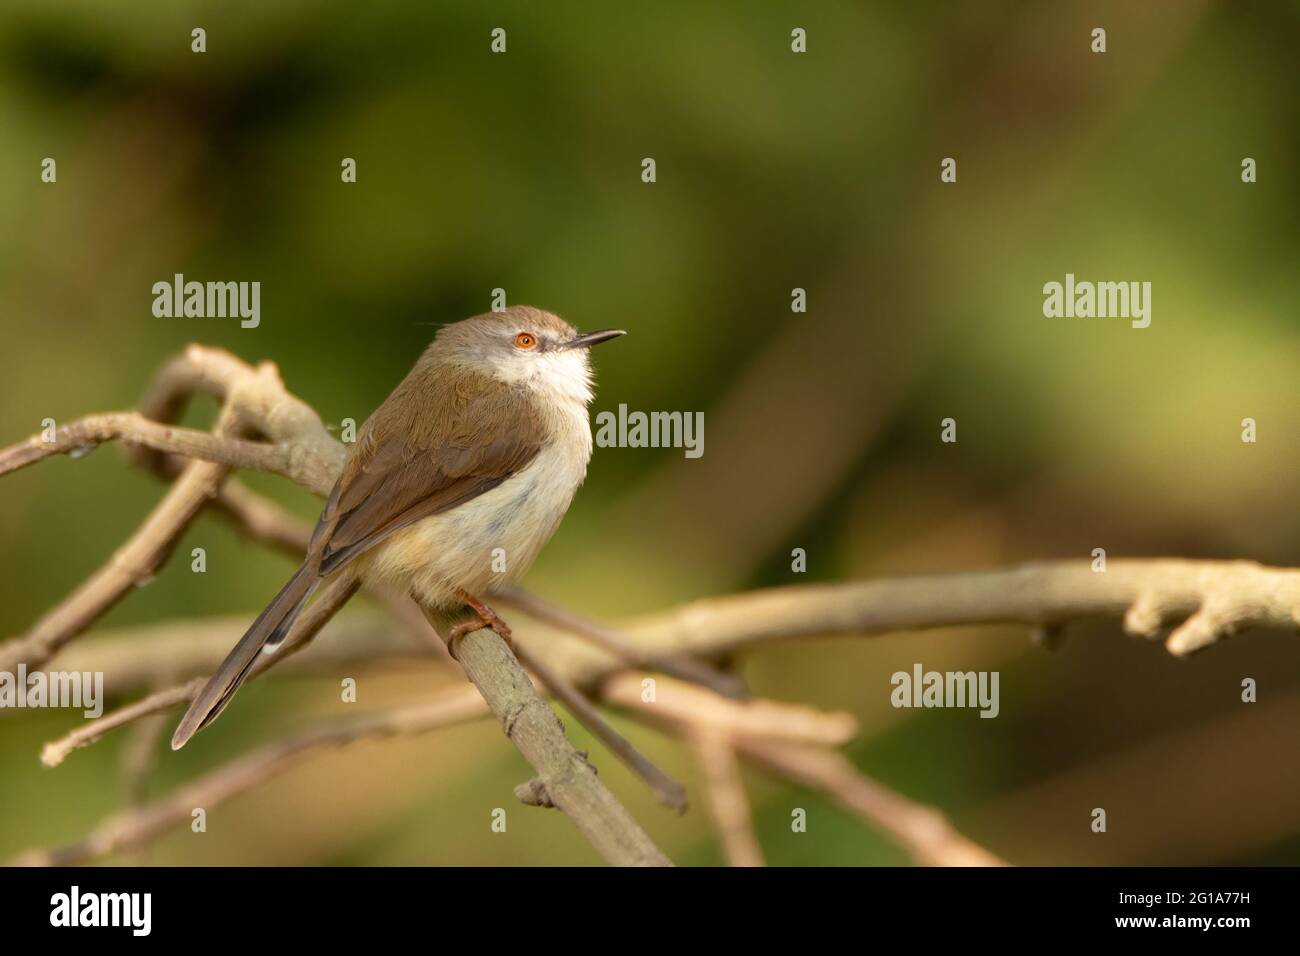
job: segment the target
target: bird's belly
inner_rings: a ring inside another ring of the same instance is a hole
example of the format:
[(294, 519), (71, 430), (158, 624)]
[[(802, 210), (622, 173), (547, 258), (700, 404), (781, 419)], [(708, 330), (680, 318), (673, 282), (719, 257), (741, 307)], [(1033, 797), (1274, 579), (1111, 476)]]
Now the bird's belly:
[(526, 468), (491, 490), (444, 513), (427, 518), (395, 534), (361, 559), (361, 574), (367, 581), (382, 582), (409, 589), (429, 606), (459, 606), (458, 589), (478, 596), (521, 578), (558, 526), (586, 472), (586, 456), (554, 446), (543, 450)]

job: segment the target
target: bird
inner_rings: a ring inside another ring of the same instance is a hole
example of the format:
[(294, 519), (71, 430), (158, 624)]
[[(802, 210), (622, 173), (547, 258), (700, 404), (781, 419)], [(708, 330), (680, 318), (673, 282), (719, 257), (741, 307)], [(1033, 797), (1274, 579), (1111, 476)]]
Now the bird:
[(552, 312), (520, 304), (442, 326), (409, 373), (359, 429), (315, 527), (302, 564), (251, 625), (187, 709), (171, 740), (177, 750), (223, 711), (262, 653), (275, 651), (321, 582), (341, 573), (355, 573), (363, 585), (394, 587), (413, 596), (442, 627), (451, 624), (447, 641), (454, 655), (457, 640), (470, 631), (489, 626), (509, 642), (511, 632), (483, 597), (521, 577), (556, 530), (585, 477), (593, 446), (588, 407), (595, 395), (589, 348), (625, 334), (620, 328), (582, 334)]

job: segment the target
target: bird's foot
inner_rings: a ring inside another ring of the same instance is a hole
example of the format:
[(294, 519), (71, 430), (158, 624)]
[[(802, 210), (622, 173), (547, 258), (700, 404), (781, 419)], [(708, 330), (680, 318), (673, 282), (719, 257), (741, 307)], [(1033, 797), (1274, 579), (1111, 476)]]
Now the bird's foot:
[(470, 594), (462, 591), (459, 596), (470, 609), (474, 611), (474, 617), (453, 626), (450, 631), (448, 645), (453, 658), (456, 658), (456, 646), (459, 639), (472, 632), (486, 627), (492, 630), (501, 637), (513, 654), (514, 650), (511, 630), (502, 618), (490, 607)]

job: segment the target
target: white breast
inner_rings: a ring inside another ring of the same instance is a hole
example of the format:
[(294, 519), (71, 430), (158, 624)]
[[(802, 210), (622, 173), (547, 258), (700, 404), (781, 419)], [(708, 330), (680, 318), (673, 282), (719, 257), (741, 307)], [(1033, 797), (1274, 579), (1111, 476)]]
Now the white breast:
[(365, 579), (405, 585), (432, 607), (458, 606), (457, 589), (479, 597), (522, 577), (556, 529), (584, 478), (593, 447), (585, 402), (567, 401), (554, 404), (546, 423), (551, 439), (525, 468), (495, 488), (447, 512), (426, 519), (392, 536), (361, 560), (361, 573)]

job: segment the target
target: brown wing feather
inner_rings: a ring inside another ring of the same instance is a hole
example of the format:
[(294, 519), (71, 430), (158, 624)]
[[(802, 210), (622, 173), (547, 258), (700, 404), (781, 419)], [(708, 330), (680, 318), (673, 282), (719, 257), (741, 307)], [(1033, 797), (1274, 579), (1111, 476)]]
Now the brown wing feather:
[(523, 392), (499, 382), (484, 387), (481, 376), (466, 382), (465, 373), (450, 372), (431, 382), (412, 374), (363, 426), (354, 452), (330, 496), (313, 538), (313, 549), (320, 547), (322, 575), (327, 575), (397, 531), (424, 518), (449, 510), (495, 487), (530, 463), (544, 442), (543, 426)]

